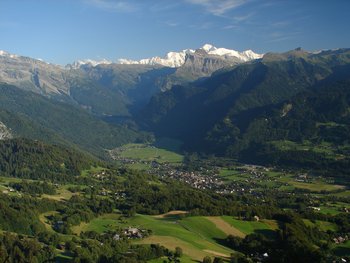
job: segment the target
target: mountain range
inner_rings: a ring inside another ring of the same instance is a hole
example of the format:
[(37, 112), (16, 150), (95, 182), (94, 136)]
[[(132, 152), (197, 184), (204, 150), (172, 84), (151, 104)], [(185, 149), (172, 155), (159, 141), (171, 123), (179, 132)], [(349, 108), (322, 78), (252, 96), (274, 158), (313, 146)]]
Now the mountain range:
[[(0, 138), (25, 137), (69, 145), (102, 157), (108, 150), (127, 142), (150, 141), (152, 136), (176, 138), (184, 142), (184, 150), (195, 151), (229, 156), (245, 162), (289, 165), (294, 158), (302, 168), (322, 163), (332, 164), (324, 167), (347, 167), (347, 146), (350, 123), (348, 117), (350, 101), (348, 94), (350, 79), (350, 49), (340, 49), (315, 52), (308, 52), (299, 48), (283, 53), (256, 54), (251, 51), (239, 52), (222, 48), (217, 48), (207, 44), (196, 50), (189, 49), (179, 52), (169, 52), (165, 58), (158, 57), (139, 61), (123, 61), (119, 63), (86, 61), (64, 67), (47, 63), (36, 59), (0, 52), (0, 79), (2, 92), (0, 96)], [(319, 153), (325, 147), (332, 156)], [(306, 156), (307, 164), (295, 156)], [(305, 148), (313, 150), (299, 152)]]
[(115, 63), (105, 60), (100, 61), (86, 60), (78, 61), (64, 67), (48, 63), (41, 60), (11, 54), (4, 51), (0, 51), (0, 81), (18, 86), (23, 89), (38, 93), (56, 100), (68, 102), (79, 106), (97, 115), (104, 116), (130, 116), (133, 111), (144, 106), (153, 95), (160, 91), (168, 90), (174, 85), (196, 80), (204, 77), (208, 77), (215, 71), (222, 68), (239, 64), (263, 56), (250, 51), (238, 52), (233, 50), (218, 48), (208, 44), (196, 50), (189, 49), (179, 52), (169, 52), (165, 58), (156, 57), (138, 62), (126, 60)]
[[(234, 58), (239, 61), (244, 62), (256, 59), (262, 58), (264, 54), (259, 54), (255, 53), (251, 50), (247, 50), (242, 52), (237, 52), (239, 51), (223, 48), (218, 48), (210, 44), (206, 44), (196, 50), (192, 49), (187, 49), (177, 52), (169, 52), (163, 57), (158, 56), (150, 58), (138, 60), (132, 60), (123, 58), (116, 61), (116, 64), (147, 65), (157, 65), (176, 68), (180, 67), (184, 64), (186, 60), (186, 56), (193, 54), (197, 52), (201, 52), (208, 56), (216, 56), (226, 58)], [(105, 59), (98, 61), (87, 59), (85, 60), (79, 60), (70, 64), (65, 67), (69, 68), (73, 68), (77, 69), (84, 65), (96, 66), (101, 64), (106, 65), (111, 64), (114, 62)]]

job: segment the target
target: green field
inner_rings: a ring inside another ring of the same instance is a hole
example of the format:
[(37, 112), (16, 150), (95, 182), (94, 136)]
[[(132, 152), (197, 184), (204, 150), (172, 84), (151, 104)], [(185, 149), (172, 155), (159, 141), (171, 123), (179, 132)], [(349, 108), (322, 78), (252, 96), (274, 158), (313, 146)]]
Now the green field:
[(120, 220), (118, 215), (108, 214), (92, 220), (88, 224), (84, 223), (78, 226), (72, 228), (73, 232), (77, 234), (83, 231), (95, 231), (101, 233), (108, 230), (133, 226), (143, 229), (147, 229), (152, 230), (152, 234), (150, 237), (134, 242), (146, 244), (158, 243), (171, 249), (174, 249), (178, 246), (182, 248), (185, 255), (194, 260), (202, 260), (206, 255), (228, 257), (235, 252), (217, 243), (217, 240), (226, 238), (227, 234), (222, 231), (211, 222), (204, 217), (188, 217), (181, 219), (177, 219), (177, 217), (159, 217), (144, 215), (137, 215), (131, 218)]
[(118, 155), (123, 158), (127, 158), (134, 159), (142, 161), (156, 161), (160, 163), (181, 163), (183, 160), (183, 156), (177, 153), (164, 149), (155, 147), (155, 146), (144, 144), (127, 144), (117, 149), (119, 151)]
[[(191, 263), (196, 262), (189, 257), (190, 256), (184, 255), (180, 258), (180, 262), (183, 263)], [(168, 262), (168, 258), (166, 257), (162, 257), (164, 258), (160, 258), (148, 261), (150, 263), (161, 263)]]
[(342, 212), (344, 212), (342, 209), (345, 207), (349, 209), (350, 209), (350, 205), (349, 203), (337, 202), (335, 203), (326, 203), (321, 205), (320, 208), (321, 208), (320, 212), (325, 214), (336, 215)]
[(335, 254), (339, 256), (349, 256), (350, 254), (350, 240), (348, 240), (348, 241), (342, 244), (336, 245), (334, 249)]
[(134, 163), (132, 164), (127, 164), (127, 167), (131, 169), (143, 171), (146, 171), (150, 169), (150, 164), (138, 163)]
[(347, 190), (339, 192), (336, 193), (332, 193), (331, 195), (339, 197), (350, 197), (350, 190)]
[(105, 232), (109, 230), (114, 230), (120, 226), (120, 225), (118, 220), (120, 216), (117, 214), (106, 214), (92, 220), (88, 223), (82, 223), (79, 225), (71, 228), (72, 232), (79, 235), (81, 232), (94, 231), (98, 233), (102, 233)]
[(320, 230), (325, 232), (330, 231), (334, 231), (335, 233), (338, 229), (336, 225), (336, 224), (330, 222), (317, 220), (315, 222), (311, 222), (311, 221), (307, 219), (303, 219), (305, 225), (312, 227), (316, 227)]
[(288, 181), (288, 183), (297, 188), (305, 189), (316, 192), (327, 191), (333, 191), (341, 189), (343, 189), (346, 187), (339, 185), (330, 184), (320, 181), (314, 181), (311, 183), (298, 182), (294, 180), (290, 180), (292, 181)]
[(103, 171), (107, 169), (106, 168), (98, 166), (94, 167), (96, 166), (91, 166), (91, 168), (86, 170), (84, 170), (81, 172), (81, 176), (87, 176), (95, 174)]
[(274, 231), (277, 227), (277, 223), (272, 221), (247, 221), (235, 219), (233, 217), (227, 216), (223, 216), (222, 218), (229, 224), (243, 233), (247, 235), (255, 232), (259, 232), (263, 234), (270, 235), (274, 235)]
[(275, 146), (277, 148), (282, 151), (296, 150), (301, 151), (312, 151), (316, 153), (319, 153), (324, 154), (329, 158), (343, 157), (341, 156), (343, 155), (336, 154), (332, 144), (326, 142), (322, 142), (322, 143), (316, 145), (311, 143), (310, 141), (305, 141), (302, 143), (298, 143), (286, 140), (282, 140), (284, 141), (274, 141), (270, 143)]
[(228, 181), (242, 181), (246, 179), (246, 178), (250, 176), (243, 173), (240, 171), (224, 168), (219, 171), (219, 175), (223, 180)]

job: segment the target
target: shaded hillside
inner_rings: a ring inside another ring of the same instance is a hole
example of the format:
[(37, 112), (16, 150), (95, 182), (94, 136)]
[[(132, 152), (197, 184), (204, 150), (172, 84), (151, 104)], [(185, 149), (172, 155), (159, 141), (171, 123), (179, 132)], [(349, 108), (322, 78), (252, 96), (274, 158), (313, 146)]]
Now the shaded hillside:
[(64, 103), (53, 101), (34, 93), (24, 91), (10, 85), (0, 84), (0, 113), (1, 121), (9, 128), (10, 128), (16, 137), (27, 137), (35, 139), (42, 139), (51, 142), (59, 142), (67, 144), (73, 144), (100, 156), (104, 155), (104, 149), (110, 149), (125, 143), (137, 140), (140, 137), (138, 133), (125, 127), (119, 126), (112, 126), (92, 116), (85, 111)]
[[(230, 70), (219, 72), (204, 82), (196, 85), (178, 86), (167, 92), (155, 96), (139, 116), (139, 122), (146, 127), (156, 132), (157, 135), (178, 138), (184, 141), (187, 149), (237, 156), (253, 142), (284, 139), (299, 140), (311, 137), (311, 131), (307, 127), (314, 125), (318, 120), (309, 121), (311, 112), (302, 112), (292, 118), (295, 122), (299, 122), (299, 130), (285, 125), (283, 134), (281, 125), (285, 119), (274, 119), (274, 126), (268, 125), (274, 107), (284, 106), (284, 113), (280, 116), (301, 105), (301, 109), (307, 110), (306, 106), (297, 101), (291, 106), (286, 102), (291, 99), (297, 99), (296, 95), (311, 92), (316, 98), (324, 96), (320, 93), (319, 87), (326, 85), (333, 87), (337, 81), (349, 78), (350, 51), (346, 49), (312, 54), (298, 49), (282, 54), (267, 54), (262, 60), (238, 66)], [(321, 108), (334, 117), (333, 111), (342, 104), (338, 99), (346, 100), (346, 89), (338, 88), (338, 96), (333, 103), (333, 107)], [(319, 117), (324, 116), (315, 108), (314, 115)], [(310, 103), (310, 107), (316, 106)], [(331, 118), (327, 121), (335, 121)]]
[(232, 154), (238, 154), (239, 158), (243, 161), (286, 166), (305, 168), (311, 168), (322, 173), (333, 172), (333, 176), (347, 175), (350, 164), (350, 77), (349, 80), (326, 84), (326, 86), (316, 87), (300, 94), (280, 104), (269, 107), (257, 114), (250, 116), (248, 125), (243, 135), (238, 142), (227, 148), (228, 152)]

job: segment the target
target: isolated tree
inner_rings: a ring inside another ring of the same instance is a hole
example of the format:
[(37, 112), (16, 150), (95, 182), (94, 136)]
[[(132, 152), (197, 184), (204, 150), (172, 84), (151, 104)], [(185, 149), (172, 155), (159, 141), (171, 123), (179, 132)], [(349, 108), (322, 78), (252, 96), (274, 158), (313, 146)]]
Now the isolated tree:
[(213, 263), (224, 263), (224, 260), (221, 258), (215, 257)]
[(178, 247), (175, 248), (175, 252), (174, 256), (177, 257), (181, 257), (183, 255), (183, 251), (182, 248)]
[(208, 256), (206, 256), (204, 257), (202, 262), (205, 263), (212, 263), (212, 261), (210, 257)]

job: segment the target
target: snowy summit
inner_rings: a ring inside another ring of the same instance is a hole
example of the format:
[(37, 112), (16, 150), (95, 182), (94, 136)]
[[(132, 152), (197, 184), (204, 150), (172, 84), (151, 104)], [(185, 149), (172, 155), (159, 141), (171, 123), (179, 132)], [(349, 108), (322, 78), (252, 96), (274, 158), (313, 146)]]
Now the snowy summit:
[[(133, 65), (131, 64), (142, 65), (158, 65), (175, 68), (180, 67), (185, 63), (186, 55), (195, 53), (199, 50), (203, 51), (209, 56), (218, 56), (226, 58), (236, 58), (242, 62), (246, 62), (251, 60), (263, 58), (263, 54), (259, 54), (255, 53), (251, 50), (248, 50), (241, 52), (224, 48), (218, 48), (214, 46), (209, 44), (205, 44), (200, 48), (196, 50), (192, 49), (187, 49), (177, 52), (169, 52), (163, 57), (156, 56), (154, 57), (138, 60), (132, 60), (123, 58), (117, 60), (116, 64), (126, 64)], [(93, 60), (89, 59), (79, 60), (67, 66), (69, 68), (77, 69), (84, 65), (89, 65), (94, 67), (101, 64), (112, 64), (113, 62), (105, 59), (98, 61)]]
[[(190, 49), (186, 49), (179, 52), (171, 52), (167, 53), (165, 57), (161, 58), (162, 57), (154, 57), (137, 61), (133, 60), (123, 59), (119, 59), (118, 62), (120, 64), (133, 64), (156, 65), (161, 65), (169, 67), (179, 67), (183, 65), (185, 61), (186, 54), (192, 54), (196, 52), (196, 50)], [(245, 62), (256, 59), (259, 59), (263, 57), (263, 54), (259, 54), (255, 53), (251, 50), (248, 50), (241, 52), (224, 48), (218, 48), (214, 46), (209, 44), (205, 44), (198, 50), (203, 50), (209, 55), (214, 55), (222, 57), (233, 57), (237, 58), (243, 62)]]

